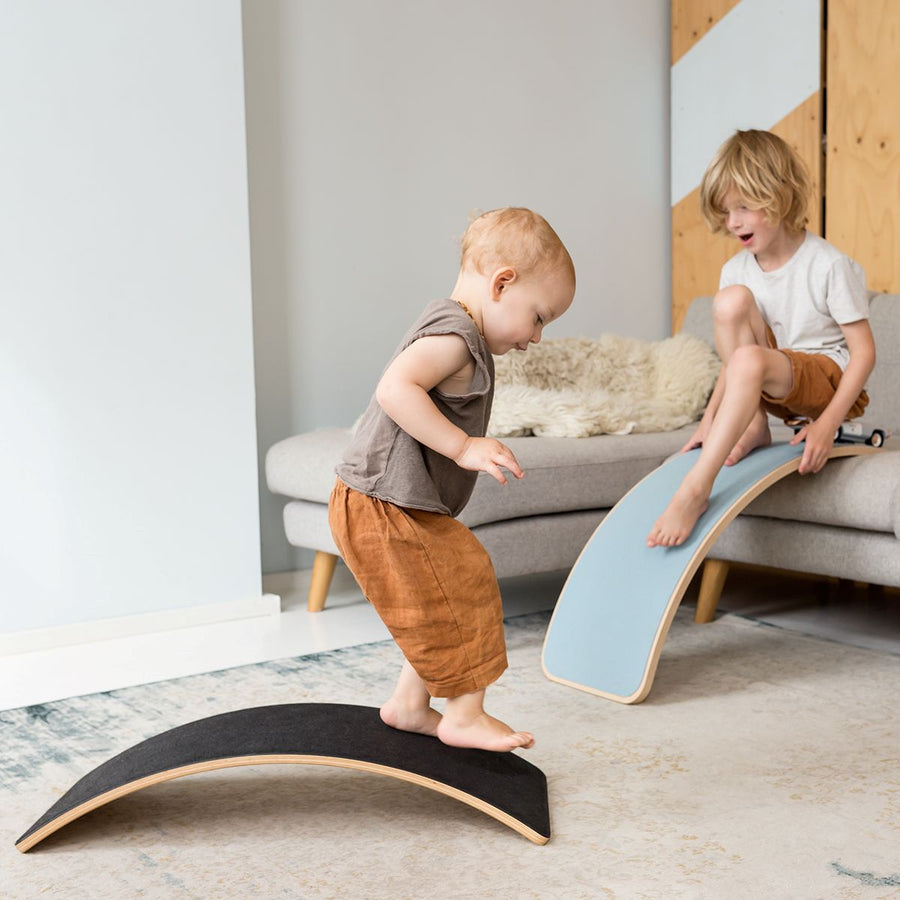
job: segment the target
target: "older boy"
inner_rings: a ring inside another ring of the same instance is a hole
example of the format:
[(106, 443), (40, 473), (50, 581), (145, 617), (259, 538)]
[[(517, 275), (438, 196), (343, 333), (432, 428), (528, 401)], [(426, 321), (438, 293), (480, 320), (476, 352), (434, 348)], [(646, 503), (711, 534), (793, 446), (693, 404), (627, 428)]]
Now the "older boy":
[[(499, 590), (489, 556), (471, 532), (455, 519), (471, 495), (479, 470), (506, 484), (505, 468), (519, 479), (524, 475), (513, 453), (499, 441), (485, 437), (494, 389), (493, 357), (540, 341), (543, 327), (563, 314), (572, 302), (575, 286), (574, 266), (562, 242), (542, 217), (527, 209), (511, 208), (487, 212), (471, 223), (464, 236), (459, 276), (450, 297), (430, 303), (404, 338), (387, 367), (340, 467), (328, 510), (332, 532), (342, 556), (406, 657), (392, 697), (380, 708), (383, 721), (395, 728), (434, 735), (448, 745), (505, 751), (534, 744), (531, 733), (515, 730), (483, 711), (485, 688), (499, 677), (507, 666)], [(443, 715), (431, 707), (431, 697), (447, 697)]]
[(868, 320), (868, 297), (862, 268), (823, 239), (805, 231), (810, 182), (801, 161), (785, 141), (766, 131), (738, 131), (719, 150), (701, 181), (701, 210), (712, 231), (732, 233), (744, 249), (724, 265), (713, 307), (716, 348), (724, 365), (698, 429), (682, 451), (702, 446), (699, 457), (647, 537), (647, 546), (675, 546), (684, 542), (707, 507), (714, 480), (722, 465), (733, 465), (753, 449), (771, 443), (767, 412), (788, 419), (801, 416), (810, 420), (790, 442), (806, 441), (798, 472), (816, 473), (825, 465), (838, 427), (845, 419), (861, 415), (869, 400), (863, 388), (875, 362), (875, 346)]

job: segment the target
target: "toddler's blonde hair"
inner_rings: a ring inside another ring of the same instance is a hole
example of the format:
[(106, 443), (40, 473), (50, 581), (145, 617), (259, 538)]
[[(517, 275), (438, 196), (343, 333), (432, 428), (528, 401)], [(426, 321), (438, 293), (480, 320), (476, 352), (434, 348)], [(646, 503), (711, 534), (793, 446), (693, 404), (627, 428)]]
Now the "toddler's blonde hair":
[(726, 232), (727, 211), (724, 202), (729, 191), (734, 189), (749, 208), (763, 211), (771, 222), (785, 224), (790, 230), (803, 231), (808, 221), (807, 209), (811, 190), (811, 184), (805, 165), (796, 153), (784, 140), (770, 132), (757, 130), (738, 131), (719, 148), (703, 177), (700, 190), (701, 213), (714, 234)]
[(494, 268), (505, 265), (513, 266), (521, 276), (528, 276), (538, 272), (543, 273), (559, 269), (568, 272), (574, 284), (575, 270), (570, 255), (554, 230), (542, 216), (527, 208), (509, 207), (489, 211), (479, 215), (471, 221), (461, 240), (461, 269), (473, 269), (482, 274), (487, 274)]

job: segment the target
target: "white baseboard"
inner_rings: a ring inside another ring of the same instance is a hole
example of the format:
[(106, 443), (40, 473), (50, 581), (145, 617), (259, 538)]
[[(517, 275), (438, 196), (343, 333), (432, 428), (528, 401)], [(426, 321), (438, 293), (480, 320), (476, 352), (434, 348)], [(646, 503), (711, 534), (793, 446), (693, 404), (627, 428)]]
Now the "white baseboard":
[(207, 625), (236, 620), (278, 614), (281, 610), (280, 596), (268, 593), (254, 598), (119, 617), (9, 633), (0, 633), (0, 657), (52, 649), (113, 639)]

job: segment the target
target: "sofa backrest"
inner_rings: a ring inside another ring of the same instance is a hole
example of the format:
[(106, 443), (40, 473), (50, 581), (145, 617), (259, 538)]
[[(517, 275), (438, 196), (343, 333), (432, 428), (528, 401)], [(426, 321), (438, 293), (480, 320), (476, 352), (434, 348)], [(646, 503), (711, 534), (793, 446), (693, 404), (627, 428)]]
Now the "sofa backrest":
[[(879, 427), (891, 429), (896, 434), (900, 434), (900, 294), (877, 294), (872, 296), (870, 307), (870, 322), (876, 343), (877, 363), (867, 385), (870, 403), (862, 420), (868, 427)], [(702, 338), (713, 346), (712, 297), (702, 297), (694, 300), (687, 311), (682, 330)]]

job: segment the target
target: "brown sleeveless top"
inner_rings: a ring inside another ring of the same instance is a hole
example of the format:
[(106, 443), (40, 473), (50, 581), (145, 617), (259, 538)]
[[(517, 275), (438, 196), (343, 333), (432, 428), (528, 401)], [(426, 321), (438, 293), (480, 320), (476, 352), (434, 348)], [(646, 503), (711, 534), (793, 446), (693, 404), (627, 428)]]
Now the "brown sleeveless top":
[[(456, 516), (466, 505), (474, 488), (478, 473), (462, 469), (452, 460), (415, 441), (386, 414), (373, 396), (342, 462), (336, 469), (337, 474), (350, 488), (397, 505)], [(457, 334), (464, 339), (475, 361), (475, 370), (469, 391), (461, 395), (449, 395), (432, 388), (429, 395), (441, 413), (471, 437), (485, 436), (491, 410), (494, 382), (494, 368), (492, 356), (472, 319), (453, 300), (443, 299), (431, 302), (412, 326), (392, 356), (391, 361), (418, 338), (432, 335)]]

